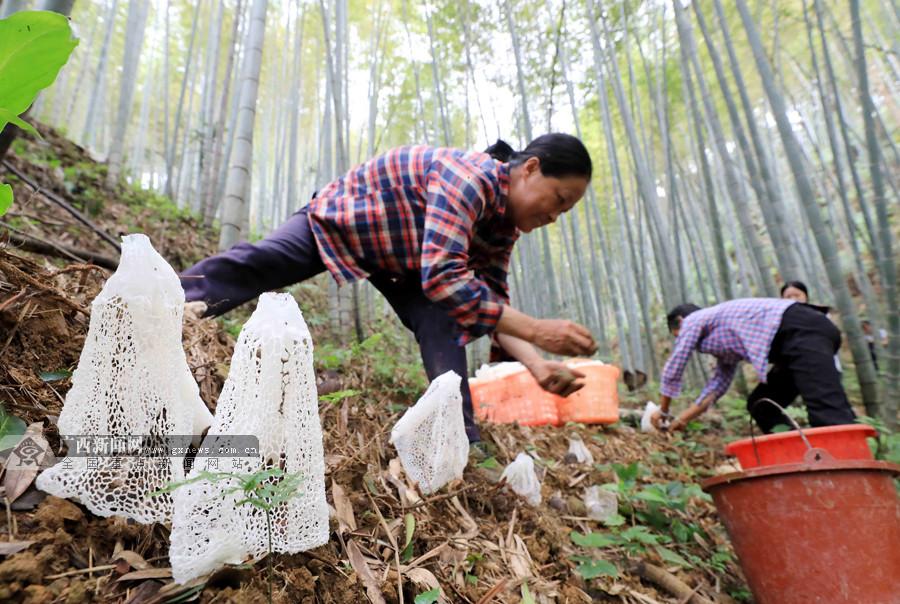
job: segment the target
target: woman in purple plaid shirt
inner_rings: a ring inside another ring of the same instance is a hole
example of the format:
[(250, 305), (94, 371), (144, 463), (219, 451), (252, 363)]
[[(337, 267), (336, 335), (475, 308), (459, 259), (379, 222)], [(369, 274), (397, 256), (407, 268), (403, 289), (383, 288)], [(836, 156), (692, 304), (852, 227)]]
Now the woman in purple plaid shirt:
[(310, 203), (262, 241), (252, 244), (245, 241), (186, 270), (181, 277), (187, 300), (206, 303), (205, 316), (216, 316), (257, 297), (261, 293), (296, 283), (327, 270), (340, 286), (366, 277), (388, 300), (405, 326), (415, 334), (429, 380), (451, 369), (461, 376), (466, 431), (471, 442), (479, 441), (467, 378), (465, 344), (481, 336), (491, 334), (497, 347), (524, 364), (546, 390), (566, 396), (582, 386), (577, 372), (568, 371), (561, 363), (543, 359), (534, 347), (559, 355), (590, 355), (597, 349), (589, 330), (566, 319), (536, 319), (510, 307), (507, 276), (512, 247), (520, 234), (552, 223), (583, 197), (593, 172), (589, 153), (578, 138), (559, 133), (540, 136), (519, 153), (500, 140), (483, 153), (425, 146), (399, 147), (356, 167), (318, 192)]

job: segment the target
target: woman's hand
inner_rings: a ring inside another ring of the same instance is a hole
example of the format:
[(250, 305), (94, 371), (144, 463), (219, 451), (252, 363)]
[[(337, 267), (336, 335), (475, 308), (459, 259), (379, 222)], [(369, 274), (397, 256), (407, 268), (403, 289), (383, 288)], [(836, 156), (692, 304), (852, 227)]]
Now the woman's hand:
[(547, 352), (567, 356), (590, 356), (597, 350), (597, 346), (589, 330), (583, 326), (571, 321), (559, 319), (543, 319), (535, 321), (534, 335), (532, 343)]
[(582, 388), (585, 383), (579, 379), (586, 377), (582, 372), (569, 368), (561, 362), (542, 359), (529, 365), (529, 370), (544, 390), (560, 396), (566, 397)]

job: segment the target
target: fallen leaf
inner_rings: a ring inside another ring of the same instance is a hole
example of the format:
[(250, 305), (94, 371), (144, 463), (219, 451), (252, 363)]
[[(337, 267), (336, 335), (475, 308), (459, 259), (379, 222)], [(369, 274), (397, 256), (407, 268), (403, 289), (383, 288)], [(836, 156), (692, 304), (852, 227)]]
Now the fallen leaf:
[(514, 577), (519, 578), (526, 578), (534, 576), (532, 569), (532, 560), (526, 545), (519, 535), (515, 534), (513, 537), (513, 541), (510, 553), (510, 569)]
[(147, 604), (155, 599), (163, 584), (158, 581), (146, 581), (139, 585), (131, 592), (131, 596), (124, 604)]
[(439, 556), (449, 547), (448, 543), (442, 543), (442, 544), (413, 560), (407, 565), (401, 567), (401, 569), (406, 570), (419, 566), (429, 559)]
[(5, 465), (6, 469), (4, 481), (7, 501), (13, 502), (28, 489), (35, 479), (42, 465), (51, 453), (50, 447), (42, 433), (43, 427), (41, 423), (34, 423), (29, 425), (25, 433), (10, 453)]
[(347, 541), (347, 551), (350, 563), (352, 567), (359, 577), (366, 589), (367, 594), (370, 600), (375, 604), (387, 604), (381, 591), (379, 582), (369, 566), (366, 558), (361, 552), (357, 544), (354, 540)]
[(459, 501), (458, 496), (455, 496), (450, 499), (452, 505), (460, 515), (460, 520), (464, 530), (453, 536), (460, 539), (470, 539), (476, 537), (479, 533), (479, 526), (463, 507)]
[(142, 570), (151, 568), (150, 564), (139, 554), (131, 550), (123, 550), (114, 557), (114, 560), (123, 560), (128, 563), (128, 565), (136, 570)]
[(421, 587), (432, 589), (440, 589), (440, 585), (438, 580), (432, 572), (423, 568), (413, 568), (404, 573), (412, 582)]
[(33, 381), (33, 375), (29, 372), (20, 368), (14, 367), (6, 368), (7, 372), (17, 383), (21, 385), (25, 385)]
[(41, 380), (48, 383), (51, 382), (60, 381), (71, 377), (72, 372), (67, 370), (58, 370), (60, 371), (46, 372), (41, 372), (39, 376)]
[(145, 604), (166, 604), (190, 601), (193, 597), (201, 592), (206, 584), (207, 577), (199, 577), (180, 585), (173, 582), (165, 584), (156, 594), (152, 599), (148, 600)]
[(38, 507), (48, 496), (45, 492), (36, 489), (33, 484), (10, 505), (12, 511), (32, 511)]
[(13, 541), (11, 542), (0, 542), (0, 556), (6, 556), (15, 554), (25, 549), (36, 541)]
[(357, 530), (357, 526), (352, 505), (342, 486), (332, 480), (332, 494), (336, 515), (339, 525), (339, 531), (343, 533)]
[(128, 573), (118, 578), (117, 581), (126, 581), (148, 579), (152, 579), (171, 578), (172, 574), (172, 568), (145, 568), (147, 569), (138, 570)]

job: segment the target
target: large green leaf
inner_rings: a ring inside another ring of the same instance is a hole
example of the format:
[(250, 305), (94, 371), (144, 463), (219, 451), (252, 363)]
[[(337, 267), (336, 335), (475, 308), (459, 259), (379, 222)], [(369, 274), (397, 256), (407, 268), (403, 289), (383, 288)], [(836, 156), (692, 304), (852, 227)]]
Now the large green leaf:
[(28, 132), (35, 135), (39, 135), (36, 129), (27, 122), (8, 109), (0, 107), (0, 124), (4, 124), (0, 129), (1, 130), (7, 123), (11, 123)]
[(74, 37), (67, 18), (57, 13), (46, 11), (22, 11), (0, 21), (0, 128), (24, 112), (31, 104), (41, 90), (52, 84), (78, 42)]

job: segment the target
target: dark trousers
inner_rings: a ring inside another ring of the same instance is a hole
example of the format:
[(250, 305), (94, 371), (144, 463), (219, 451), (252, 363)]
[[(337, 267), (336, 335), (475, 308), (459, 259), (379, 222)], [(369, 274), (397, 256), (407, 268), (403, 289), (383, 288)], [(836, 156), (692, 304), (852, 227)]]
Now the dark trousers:
[[(188, 301), (205, 301), (209, 307), (207, 316), (216, 316), (257, 297), (264, 292), (284, 287), (308, 279), (325, 270), (309, 223), (308, 212), (304, 207), (265, 239), (255, 243), (241, 242), (226, 251), (203, 260), (182, 273), (181, 280)], [(423, 293), (419, 275), (401, 276), (373, 273), (369, 280), (387, 299), (405, 327), (413, 332), (419, 345), (424, 367), (430, 381), (451, 369), (462, 377), (463, 412), (467, 435), (471, 443), (480, 440), (480, 433), (474, 419), (471, 395), (467, 379), (467, 362), (465, 348), (457, 343), (456, 323), (444, 308), (428, 299)]]
[(841, 383), (841, 375), (835, 365), (834, 357), (840, 346), (841, 340), (840, 331), (824, 314), (806, 305), (794, 304), (787, 309), (772, 344), (769, 359), (773, 365), (767, 376), (767, 381), (758, 385), (748, 398), (748, 410), (762, 431), (768, 433), (777, 425), (788, 423), (782, 412), (773, 405), (759, 400), (765, 398), (771, 399), (783, 407), (788, 407), (799, 394), (806, 405), (811, 426), (815, 427), (854, 423), (856, 417), (850, 405)]

